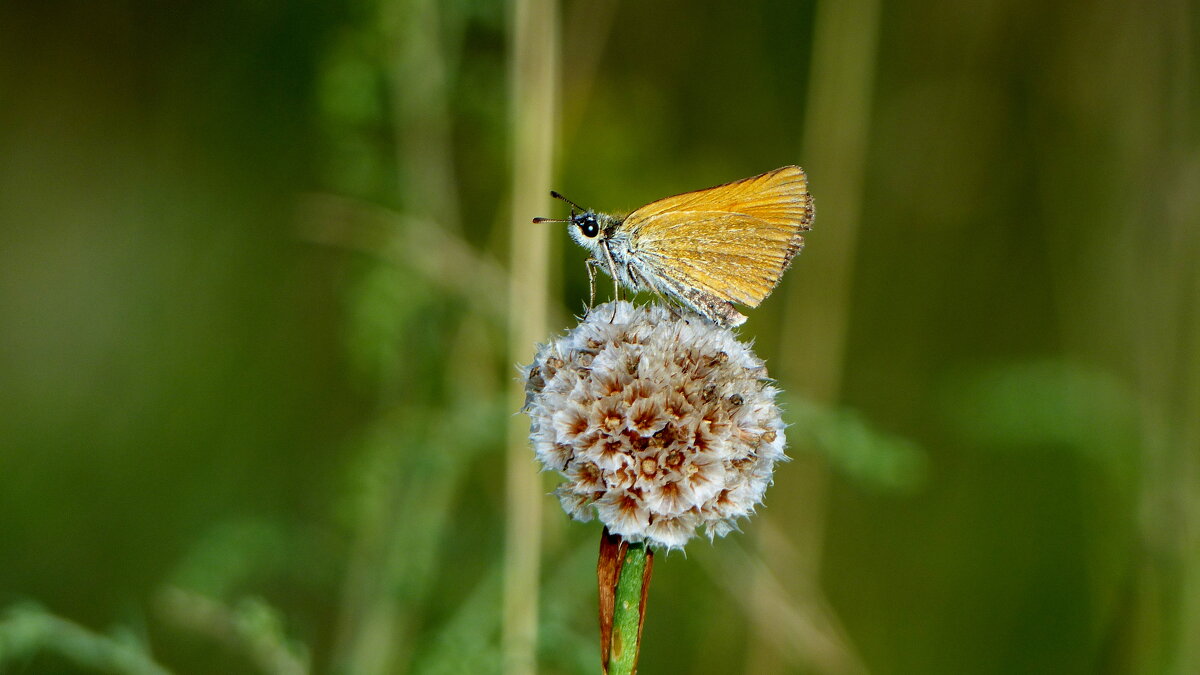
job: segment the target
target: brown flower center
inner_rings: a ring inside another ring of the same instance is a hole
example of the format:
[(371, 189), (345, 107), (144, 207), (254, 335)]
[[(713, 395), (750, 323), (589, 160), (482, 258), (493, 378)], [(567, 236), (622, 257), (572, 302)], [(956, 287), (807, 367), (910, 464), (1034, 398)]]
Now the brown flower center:
[(658, 464), (657, 460), (653, 458), (644, 458), (641, 463), (641, 470), (643, 474), (652, 476), (657, 472)]

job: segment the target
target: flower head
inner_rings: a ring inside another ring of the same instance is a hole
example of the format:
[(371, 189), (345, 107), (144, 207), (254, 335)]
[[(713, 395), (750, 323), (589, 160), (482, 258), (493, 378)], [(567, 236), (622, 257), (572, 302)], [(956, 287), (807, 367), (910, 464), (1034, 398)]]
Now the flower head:
[(752, 513), (772, 479), (775, 462), (784, 459), (784, 424), (764, 364), (730, 332), (694, 315), (675, 316), (660, 305), (637, 307), (627, 302), (614, 302), (595, 307), (579, 326), (540, 348), (526, 374), (526, 411), (531, 417), (531, 440), (538, 460), (567, 479), (555, 490), (566, 512), (584, 522), (596, 516), (614, 533), (634, 542), (645, 540), (666, 548), (681, 548), (701, 525), (710, 539), (735, 529), (736, 520)]

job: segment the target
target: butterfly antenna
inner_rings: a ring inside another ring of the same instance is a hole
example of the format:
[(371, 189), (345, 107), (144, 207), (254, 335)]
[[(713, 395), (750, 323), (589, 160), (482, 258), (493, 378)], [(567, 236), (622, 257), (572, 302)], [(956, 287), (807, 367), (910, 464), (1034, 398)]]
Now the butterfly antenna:
[(532, 223), (558, 222), (562, 222), (566, 223), (571, 221), (570, 219), (562, 218), (550, 218), (536, 217), (532, 219)]
[(556, 191), (552, 190), (550, 192), (551, 197), (561, 200), (567, 203), (572, 206), (576, 209), (580, 211), (588, 211), (574, 202), (568, 199), (561, 194)]

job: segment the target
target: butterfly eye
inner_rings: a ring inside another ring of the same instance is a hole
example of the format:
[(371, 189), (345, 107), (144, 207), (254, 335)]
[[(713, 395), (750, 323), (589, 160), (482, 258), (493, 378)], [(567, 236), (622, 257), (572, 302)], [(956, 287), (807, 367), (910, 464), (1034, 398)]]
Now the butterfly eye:
[(579, 227), (583, 235), (588, 238), (593, 238), (597, 236), (599, 232), (599, 227), (594, 217), (589, 216), (581, 220), (579, 224)]

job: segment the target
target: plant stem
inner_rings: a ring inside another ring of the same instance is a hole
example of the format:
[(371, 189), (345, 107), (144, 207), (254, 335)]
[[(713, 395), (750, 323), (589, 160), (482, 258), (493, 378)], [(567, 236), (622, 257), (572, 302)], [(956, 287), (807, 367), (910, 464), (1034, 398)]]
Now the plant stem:
[(611, 646), (607, 658), (606, 672), (610, 675), (632, 675), (636, 672), (644, 617), (646, 593), (652, 569), (653, 554), (644, 543), (628, 544), (621, 564), (615, 595)]

